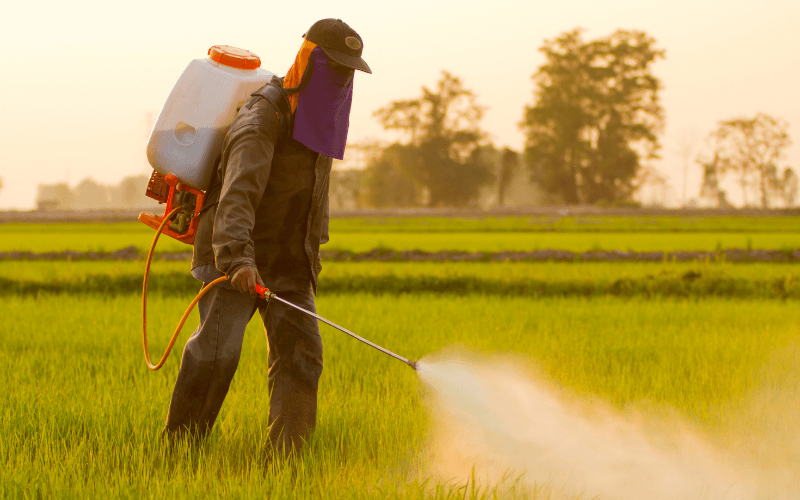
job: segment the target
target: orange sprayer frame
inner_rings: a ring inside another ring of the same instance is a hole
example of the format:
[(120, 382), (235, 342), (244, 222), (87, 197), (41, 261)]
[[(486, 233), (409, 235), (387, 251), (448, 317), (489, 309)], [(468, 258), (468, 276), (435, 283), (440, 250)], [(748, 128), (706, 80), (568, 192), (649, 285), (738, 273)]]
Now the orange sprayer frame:
[(204, 202), (205, 193), (188, 185), (181, 183), (179, 179), (173, 174), (167, 174), (164, 179), (166, 183), (170, 186), (165, 211), (163, 216), (158, 216), (150, 212), (141, 212), (138, 217), (139, 221), (154, 229), (158, 229), (165, 217), (176, 207), (173, 206), (176, 192), (189, 192), (196, 195), (196, 202), (189, 226), (185, 233), (177, 233), (168, 226), (163, 229), (163, 233), (177, 240), (188, 244), (193, 245), (199, 222), (199, 214)]

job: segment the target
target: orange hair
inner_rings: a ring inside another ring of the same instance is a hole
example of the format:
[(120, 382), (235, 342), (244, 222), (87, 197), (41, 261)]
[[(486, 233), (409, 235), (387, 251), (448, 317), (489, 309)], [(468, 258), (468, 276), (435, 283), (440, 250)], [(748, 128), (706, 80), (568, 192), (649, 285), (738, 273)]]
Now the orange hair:
[[(305, 39), (300, 48), (293, 64), (285, 76), (283, 84), (283, 88), (290, 88), (297, 87), (300, 83), (307, 66), (310, 54), (318, 45)], [(295, 112), (298, 104), (299, 94), (295, 93), (288, 96), (292, 113)]]

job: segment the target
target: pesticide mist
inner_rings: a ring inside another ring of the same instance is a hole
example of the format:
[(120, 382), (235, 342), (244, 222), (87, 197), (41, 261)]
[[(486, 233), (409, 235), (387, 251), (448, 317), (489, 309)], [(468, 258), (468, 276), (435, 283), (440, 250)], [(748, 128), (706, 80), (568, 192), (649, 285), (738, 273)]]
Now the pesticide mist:
[[(419, 376), (429, 390), (428, 399), (434, 420), (430, 457), (433, 475), (444, 481), (466, 481), (474, 474), (475, 481), (487, 487), (511, 480), (536, 498), (565, 499), (579, 498), (652, 499), (721, 499), (800, 498), (800, 488), (795, 483), (799, 447), (783, 452), (781, 465), (767, 465), (751, 451), (716, 446), (675, 417), (646, 417), (641, 414), (624, 413), (597, 402), (591, 403), (564, 395), (545, 381), (526, 373), (513, 363), (460, 354), (420, 360)], [(738, 418), (739, 432), (750, 436), (767, 435), (753, 428), (753, 419)], [(726, 441), (739, 444), (745, 442), (755, 449), (759, 444), (740, 437)], [(795, 426), (788, 426), (794, 440)]]

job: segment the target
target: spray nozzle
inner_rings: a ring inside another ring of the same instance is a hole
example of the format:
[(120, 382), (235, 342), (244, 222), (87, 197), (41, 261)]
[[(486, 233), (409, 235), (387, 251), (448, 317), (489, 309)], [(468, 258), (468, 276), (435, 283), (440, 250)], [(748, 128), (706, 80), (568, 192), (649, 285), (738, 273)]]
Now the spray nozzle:
[(267, 300), (271, 299), (274, 295), (273, 291), (272, 293), (268, 288), (255, 284), (256, 291), (261, 297), (266, 299)]

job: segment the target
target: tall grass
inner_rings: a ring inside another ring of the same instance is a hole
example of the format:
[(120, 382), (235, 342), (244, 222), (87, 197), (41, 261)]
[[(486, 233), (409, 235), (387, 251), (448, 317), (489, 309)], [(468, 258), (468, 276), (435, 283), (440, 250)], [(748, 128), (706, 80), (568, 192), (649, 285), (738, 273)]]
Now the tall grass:
[[(705, 262), (620, 263), (596, 262), (497, 262), (445, 263), (427, 262), (325, 262), (320, 280), (319, 290), (321, 294), (363, 292), (378, 294), (397, 294), (424, 291), (450, 295), (481, 294), (487, 295), (540, 297), (555, 296), (595, 296), (694, 297), (701, 298), (709, 296), (800, 299), (800, 272), (795, 264), (748, 263), (743, 264), (709, 261)], [(138, 294), (141, 290), (143, 264), (139, 262), (0, 261), (0, 296), (53, 292), (70, 293)], [(189, 275), (189, 262), (156, 261), (151, 271), (150, 290), (163, 293), (196, 293), (200, 284)]]
[[(171, 454), (160, 447), (158, 437), (179, 363), (179, 354), (173, 355), (163, 370), (152, 374), (143, 365), (139, 332), (139, 297), (41, 294), (37, 297), (3, 297), (0, 315), (0, 385), (6, 389), (0, 392), (0, 496), (11, 498), (207, 498), (230, 497), (315, 498), (481, 498), (503, 493), (462, 483), (440, 483), (427, 477), (429, 421), (415, 373), (400, 363), (324, 326), (325, 366), (321, 382), (318, 429), (306, 453), (294, 462), (264, 462), (261, 447), (267, 431), (266, 347), (261, 326), (254, 321), (248, 327), (238, 373), (211, 438), (197, 448), (181, 446)], [(756, 373), (778, 352), (797, 340), (800, 311), (793, 302), (719, 299), (653, 301), (607, 297), (592, 299), (570, 298), (536, 299), (471, 295), (461, 297), (420, 293), (391, 296), (364, 294), (321, 295), (318, 301), (319, 313), (400, 354), (415, 359), (453, 345), (484, 354), (505, 353), (526, 360), (562, 386), (578, 394), (600, 398), (618, 407), (651, 403), (673, 409), (701, 427), (714, 430), (724, 419), (725, 409), (745, 397), (757, 382)], [(161, 350), (190, 294), (153, 299), (149, 316), (153, 352)], [(197, 321), (193, 317), (178, 345), (182, 345)]]
[[(612, 281), (621, 277), (638, 278), (661, 274), (716, 273), (739, 279), (779, 278), (800, 273), (800, 266), (792, 263), (735, 263), (723, 261), (676, 262), (506, 262), (430, 262), (322, 261), (323, 267), (319, 280), (346, 278), (352, 276), (360, 276), (380, 278), (386, 276), (415, 276), (496, 278), (528, 280), (569, 280), (584, 279), (594, 281)], [(54, 260), (18, 261), (0, 260), (0, 276), (16, 281), (35, 282), (71, 282), (83, 280), (88, 276), (96, 276), (141, 278), (144, 268), (144, 261), (76, 261)], [(151, 275), (154, 282), (158, 281), (160, 276), (174, 274), (188, 275), (191, 265), (189, 261), (167, 261), (155, 260), (152, 265)]]
[[(433, 251), (444, 250), (483, 251), (554, 249), (577, 251), (600, 250), (671, 251), (682, 250), (701, 250), (710, 251), (727, 248), (770, 249), (795, 249), (800, 247), (800, 223), (796, 217), (773, 216), (769, 217), (651, 217), (536, 216), (526, 217), (438, 218), (434, 217), (406, 218), (356, 218), (331, 220), (331, 241), (328, 248), (354, 252), (362, 252), (378, 248)], [(115, 251), (132, 245), (142, 253), (148, 250), (153, 234), (152, 229), (140, 223), (133, 221), (128, 223), (38, 224), (9, 223), (0, 225), (0, 252), (14, 251), (55, 252), (67, 250), (80, 251)], [(190, 252), (189, 246), (169, 238), (162, 238), (158, 247), (159, 252)]]
[[(728, 248), (786, 250), (800, 249), (800, 232), (593, 232), (491, 232), (415, 232), (407, 231), (399, 232), (331, 231), (331, 241), (322, 249), (360, 253), (375, 249), (399, 250), (491, 252), (553, 249), (577, 252), (594, 251), (714, 251)], [(143, 255), (148, 251), (154, 234), (152, 230), (118, 231), (89, 231), (49, 232), (53, 226), (42, 226), (39, 232), (0, 230), (0, 252), (24, 251), (35, 252), (87, 251), (110, 252), (133, 246)], [(191, 252), (191, 247), (168, 237), (161, 237), (157, 247), (159, 253)]]

